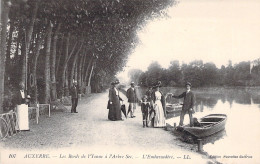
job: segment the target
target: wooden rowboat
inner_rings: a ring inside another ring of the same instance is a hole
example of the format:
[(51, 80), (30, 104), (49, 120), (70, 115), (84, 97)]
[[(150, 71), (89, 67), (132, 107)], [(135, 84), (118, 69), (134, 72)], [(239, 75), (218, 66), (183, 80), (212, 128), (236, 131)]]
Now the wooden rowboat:
[(190, 127), (190, 125), (187, 125), (183, 127), (183, 130), (195, 136), (196, 137), (201, 138), (209, 136), (225, 129), (226, 119), (227, 121), (227, 116), (224, 114), (211, 114), (201, 118), (199, 122), (200, 124), (200, 126), (199, 127), (193, 126), (195, 127)]
[(166, 114), (166, 119), (169, 119), (175, 117), (180, 116), (182, 109), (182, 105), (180, 104), (166, 104), (166, 112), (167, 116)]
[(182, 110), (182, 105), (180, 104), (166, 104), (166, 111), (167, 113), (178, 112)]
[(183, 104), (177, 103), (173, 103), (167, 102), (168, 98), (167, 100), (169, 94), (166, 94), (165, 99), (166, 104), (165, 109), (166, 107), (166, 113), (168, 114), (177, 113), (175, 112), (180, 112), (182, 109)]

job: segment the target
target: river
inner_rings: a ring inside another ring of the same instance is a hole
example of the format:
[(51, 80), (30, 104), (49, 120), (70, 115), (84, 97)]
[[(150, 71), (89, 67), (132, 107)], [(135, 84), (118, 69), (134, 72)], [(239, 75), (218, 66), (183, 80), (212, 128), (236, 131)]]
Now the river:
[[(227, 115), (227, 123), (224, 131), (205, 139), (203, 149), (210, 155), (217, 158), (217, 160), (224, 163), (228, 163), (232, 161), (237, 161), (234, 163), (247, 163), (248, 158), (253, 158), (249, 161), (260, 162), (260, 99), (260, 88), (256, 87), (255, 88), (241, 87), (214, 87), (210, 88), (196, 88), (191, 90), (195, 93), (196, 101), (194, 117), (200, 118), (208, 114), (219, 113), (223, 113)], [(185, 90), (181, 88), (165, 87), (160, 90), (165, 94), (169, 92), (179, 95)], [(167, 120), (167, 123), (173, 125), (175, 122), (178, 126), (179, 121), (179, 116), (177, 113), (176, 117)], [(177, 103), (183, 101), (178, 99), (167, 99), (167, 103)], [(184, 124), (188, 124), (189, 120), (188, 115), (185, 115)], [(145, 90), (140, 88), (139, 96), (143, 95)]]

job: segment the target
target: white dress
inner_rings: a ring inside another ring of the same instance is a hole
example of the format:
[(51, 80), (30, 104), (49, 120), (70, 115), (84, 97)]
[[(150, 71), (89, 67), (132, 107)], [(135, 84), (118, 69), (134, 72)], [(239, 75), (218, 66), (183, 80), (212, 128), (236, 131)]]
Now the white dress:
[(165, 119), (166, 121), (164, 114), (164, 112), (161, 101), (161, 96), (162, 96), (160, 92), (158, 91), (156, 91), (155, 94), (155, 101), (154, 106), (155, 114), (154, 123), (154, 127), (164, 127), (166, 126), (166, 122)]
[[(19, 104), (21, 105), (17, 105), (17, 120), (19, 128), (19, 130), (30, 130), (29, 127), (29, 114), (28, 105), (26, 104)], [(26, 98), (25, 97), (24, 91), (20, 91), (21, 93), (22, 98)]]

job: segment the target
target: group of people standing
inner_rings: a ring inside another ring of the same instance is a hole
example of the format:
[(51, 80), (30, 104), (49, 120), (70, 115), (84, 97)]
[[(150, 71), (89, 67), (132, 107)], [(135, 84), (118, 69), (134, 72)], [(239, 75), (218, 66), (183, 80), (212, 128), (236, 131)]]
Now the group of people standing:
[[(160, 91), (161, 83), (160, 81), (155, 85), (153, 87), (149, 87), (142, 99), (140, 101), (137, 97), (135, 85), (132, 81), (131, 86), (127, 91), (126, 94), (129, 104), (128, 109), (131, 119), (135, 117), (136, 104), (139, 103), (141, 104), (141, 108), (143, 121), (143, 127), (150, 127), (148, 126), (157, 127), (166, 127), (166, 116), (167, 118), (166, 109), (166, 103), (164, 94)], [(111, 82), (111, 87), (109, 91), (109, 95), (108, 108), (109, 110), (108, 115), (108, 119), (114, 121), (123, 120), (121, 113), (121, 106), (120, 101), (123, 101), (119, 94), (118, 87), (119, 81)], [(191, 83), (187, 82), (185, 85), (186, 91), (181, 94), (177, 96), (171, 93), (165, 94), (174, 98), (184, 98), (183, 105), (181, 113), (179, 126), (183, 126), (184, 115), (188, 112), (190, 119), (190, 126), (193, 126), (193, 120), (192, 115), (194, 111), (193, 109), (195, 102), (195, 97), (191, 89)]]

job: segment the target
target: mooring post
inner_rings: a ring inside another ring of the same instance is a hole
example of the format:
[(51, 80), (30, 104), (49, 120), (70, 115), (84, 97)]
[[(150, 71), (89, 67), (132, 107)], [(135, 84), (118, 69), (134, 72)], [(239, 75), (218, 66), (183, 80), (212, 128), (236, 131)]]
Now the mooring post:
[(202, 152), (203, 150), (203, 148), (202, 139), (197, 139), (198, 143), (198, 152)]

